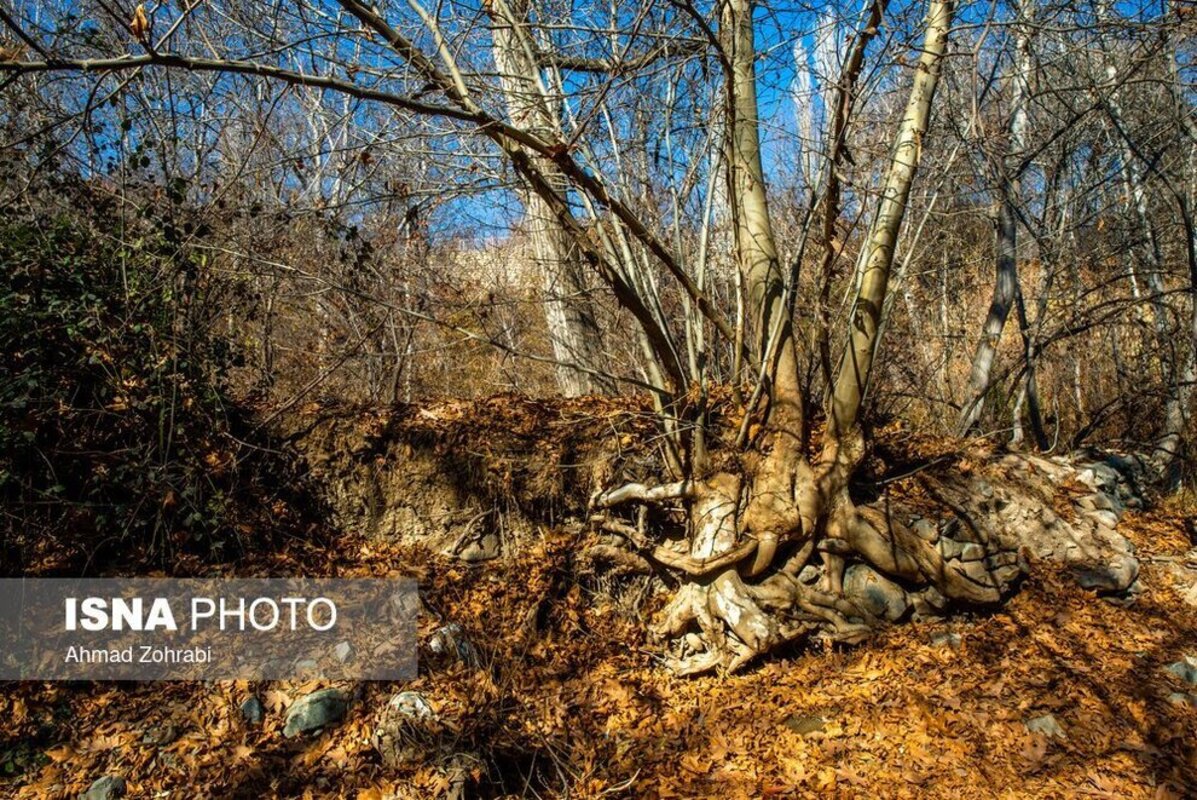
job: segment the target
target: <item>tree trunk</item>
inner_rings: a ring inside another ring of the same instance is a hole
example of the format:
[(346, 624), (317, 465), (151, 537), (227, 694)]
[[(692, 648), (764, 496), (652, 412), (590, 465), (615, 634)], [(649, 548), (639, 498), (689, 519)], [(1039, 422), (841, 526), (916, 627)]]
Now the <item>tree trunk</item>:
[[(625, 537), (655, 560), (689, 577), (663, 615), (657, 630), (674, 641), (677, 670), (687, 673), (719, 668), (732, 670), (784, 642), (819, 629), (842, 641), (860, 639), (880, 620), (867, 603), (863, 584), (844, 592), (844, 568), (854, 560), (854, 577), (873, 569), (912, 584), (929, 585), (946, 597), (993, 603), (1020, 569), (1008, 553), (1000, 555), (978, 544), (978, 558), (967, 563), (944, 552), (878, 508), (853, 504), (847, 486), (865, 451), (858, 418), (875, 354), (894, 248), (920, 155), (953, 10), (952, 2), (932, 2), (925, 40), (908, 104), (898, 132), (882, 197), (858, 266), (858, 294), (850, 320), (849, 342), (831, 400), (822, 456), (812, 465), (805, 455), (803, 389), (798, 374), (790, 304), (773, 242), (761, 162), (755, 88), (751, 0), (729, 0), (723, 13), (721, 41), (728, 64), (729, 174), (738, 261), (754, 325), (755, 353), (761, 364), (764, 409), (746, 409), (762, 418), (761, 431), (741, 459), (742, 472), (723, 471), (657, 487), (631, 484), (597, 494), (593, 502), (599, 527)], [(653, 546), (647, 540), (645, 504), (682, 504), (689, 514), (685, 553), (665, 544)], [(612, 517), (613, 511), (629, 503), (642, 504), (635, 526)], [(823, 578), (818, 586), (805, 579), (803, 568), (817, 560)]]
[(877, 345), (883, 307), (899, 231), (906, 209), (907, 199), (922, 153), (922, 139), (926, 131), (955, 3), (933, 1), (930, 5), (924, 47), (917, 65), (911, 93), (896, 139), (882, 196), (857, 268), (858, 292), (851, 316), (848, 348), (841, 360), (829, 410), (829, 428), (842, 436), (857, 425), (857, 418), (868, 382)]
[[(548, 202), (535, 191), (524, 189), (525, 227), (530, 241), (534, 262), (541, 279), (546, 323), (555, 361), (558, 387), (565, 396), (612, 393), (615, 386), (604, 368), (600, 333), (593, 304), (586, 282), (582, 254), (570, 233), (565, 230)], [(537, 46), (528, 27), (529, 0), (498, 0), (486, 6), (493, 18), (492, 49), (509, 115), (515, 125), (549, 142), (559, 137), (558, 100), (549, 94), (536, 59)], [(540, 171), (563, 198), (569, 182), (549, 160), (535, 159)]]
[[(1010, 311), (1018, 304), (1020, 312), (1020, 326), (1025, 338), (1026, 330), (1018, 272), (1018, 225), (1016, 204), (1020, 193), (1020, 176), (1013, 174), (1014, 162), (1023, 157), (1027, 147), (1029, 82), (1032, 66), (1030, 50), (1034, 12), (1033, 0), (1024, 0), (1019, 11), (1020, 18), (1016, 36), (1016, 66), (1014, 70), (1006, 156), (998, 167), (999, 204), (995, 232), (995, 283), (990, 305), (972, 362), (966, 399), (958, 423), (958, 431), (963, 435), (973, 431), (982, 414), (1000, 341)], [(1032, 422), (1038, 441), (1043, 445), (1042, 424), (1034, 417)], [(1031, 397), (1031, 409), (1037, 413), (1039, 399)], [(1023, 390), (1036, 390), (1032, 379)]]

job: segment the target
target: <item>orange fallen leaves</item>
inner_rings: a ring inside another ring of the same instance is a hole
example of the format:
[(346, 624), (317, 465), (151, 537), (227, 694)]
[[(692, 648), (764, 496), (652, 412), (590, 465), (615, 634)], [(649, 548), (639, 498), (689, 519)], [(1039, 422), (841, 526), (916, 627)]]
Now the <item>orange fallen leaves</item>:
[[(570, 775), (572, 796), (653, 798), (852, 797), (1038, 798), (1083, 796), (1133, 798), (1194, 796), (1197, 709), (1166, 703), (1175, 686), (1161, 666), (1197, 649), (1197, 611), (1183, 604), (1158, 565), (1145, 564), (1146, 593), (1127, 609), (1096, 600), (1062, 576), (1037, 573), (1005, 609), (952, 621), (960, 646), (931, 645), (935, 624), (897, 626), (858, 648), (795, 650), (730, 678), (677, 679), (658, 666), (638, 615), (651, 616), (659, 597), (631, 606), (576, 581), (570, 571), (571, 540), (550, 533), (536, 549), (507, 562), (471, 569), (419, 552), (346, 536), (332, 552), (301, 550), (277, 554), (262, 572), (318, 564), (341, 574), (419, 574), (426, 602), (440, 616), (423, 624), (457, 621), (483, 650), (486, 668), (423, 675), (410, 685), (366, 684), (344, 723), (315, 737), (285, 740), (280, 731), (284, 710), (312, 685), (283, 683), (167, 684), (140, 687), (18, 685), (2, 700), (5, 739), (37, 740), (46, 761), (0, 792), (29, 797), (75, 796), (99, 775), (118, 770), (147, 797), (202, 786), (215, 797), (238, 791), (268, 797), (436, 797), (452, 784), (442, 761), (394, 771), (383, 768), (369, 745), (375, 713), (395, 690), (416, 689), (432, 699), (461, 751), (485, 754), (472, 774), (493, 794), (519, 795), (523, 784), (511, 779), (518, 759), (545, 765), (541, 776)], [(1125, 529), (1142, 551), (1175, 552), (1188, 546), (1165, 517), (1133, 514)], [(1050, 711), (1068, 734), (1057, 741), (1026, 731), (1025, 721)], [(237, 707), (250, 692), (263, 701), (268, 718), (262, 727), (246, 726)], [(162, 748), (142, 741), (148, 725), (174, 725), (181, 735)], [(783, 724), (791, 717), (825, 719), (822, 729), (803, 736)], [(535, 787), (540, 797), (562, 797), (562, 784)]]

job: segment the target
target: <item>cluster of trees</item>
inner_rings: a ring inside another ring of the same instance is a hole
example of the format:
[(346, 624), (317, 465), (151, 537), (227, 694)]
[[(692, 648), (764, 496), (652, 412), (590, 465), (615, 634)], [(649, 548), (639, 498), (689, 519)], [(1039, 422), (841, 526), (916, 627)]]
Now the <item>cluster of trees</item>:
[[(226, 331), (250, 347), (259, 385), (286, 403), (327, 387), (385, 401), (506, 386), (571, 395), (636, 390), (652, 393), (662, 430), (662, 484), (613, 487), (595, 506), (682, 501), (691, 512), (689, 553), (670, 564), (693, 577), (691, 605), (719, 607), (738, 644), (708, 651), (717, 663), (739, 663), (782, 637), (754, 602), (755, 581), (809, 556), (817, 538), (842, 539), (876, 564), (880, 550), (901, 554), (877, 566), (900, 577), (943, 570), (904, 533), (856, 507), (847, 490), (867, 441), (866, 406), (940, 433), (990, 433), (1043, 451), (1078, 444), (1097, 433), (1144, 447), (1157, 474), (1179, 478), (1197, 374), (1197, 251), (1192, 19), (1184, 5), (1037, 0), (826, 3), (666, 0), (603, 3), (314, 0), (247, 4), (205, 0), (124, 7), (107, 0), (15, 2), (0, 10), (3, 149), (17, 153), (28, 171), (69, 170), (120, 197), (131, 181), (159, 185), (211, 223), (188, 244), (212, 253), (211, 268), (251, 289), (224, 311)], [(742, 418), (734, 466), (710, 456), (709, 388), (729, 384)], [(519, 258), (534, 281), (497, 281), (503, 269), (474, 269), (480, 261)], [(817, 418), (826, 419), (818, 456), (807, 455)]]

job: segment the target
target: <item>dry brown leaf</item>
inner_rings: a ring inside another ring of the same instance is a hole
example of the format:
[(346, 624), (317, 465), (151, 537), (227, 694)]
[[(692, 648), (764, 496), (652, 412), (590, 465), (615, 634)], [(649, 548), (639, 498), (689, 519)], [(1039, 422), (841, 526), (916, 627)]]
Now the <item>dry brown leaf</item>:
[(66, 744), (44, 751), (44, 754), (56, 763), (61, 763), (68, 760), (76, 755), (75, 749), (70, 744)]
[(138, 4), (134, 11), (130, 24), (130, 30), (135, 39), (143, 44), (147, 43), (150, 27), (150, 23), (143, 4)]

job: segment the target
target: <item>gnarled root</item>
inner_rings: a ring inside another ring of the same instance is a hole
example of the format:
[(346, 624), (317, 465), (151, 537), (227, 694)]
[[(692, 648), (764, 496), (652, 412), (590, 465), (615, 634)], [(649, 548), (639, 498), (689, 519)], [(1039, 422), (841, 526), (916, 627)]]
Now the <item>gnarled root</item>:
[[(734, 570), (726, 570), (707, 584), (686, 584), (663, 614), (655, 632), (662, 636), (681, 637), (681, 655), (673, 659), (671, 665), (679, 674), (691, 674), (717, 668), (733, 671), (780, 641), (780, 634), (776, 621), (755, 602)], [(684, 635), (693, 623), (701, 630), (701, 637)]]
[(912, 583), (934, 586), (949, 599), (978, 604), (992, 604), (1000, 601), (1009, 586), (1023, 574), (1025, 566), (1013, 548), (1003, 548), (998, 542), (943, 539), (938, 547), (921, 538), (907, 526), (872, 507), (851, 507), (834, 527), (851, 552), (858, 555), (883, 574)]
[[(860, 641), (879, 628), (917, 611), (938, 612), (951, 601), (979, 604), (996, 604), (1026, 569), (1015, 548), (956, 515), (938, 524), (909, 524), (891, 507), (871, 505), (855, 506), (844, 490), (830, 499), (822, 530), (803, 518), (793, 500), (787, 511), (778, 494), (763, 501), (747, 497), (740, 477), (721, 472), (705, 481), (682, 482), (653, 487), (633, 483), (595, 496), (593, 524), (621, 537), (645, 559), (683, 573), (687, 580), (659, 617), (654, 633), (669, 642), (670, 664), (681, 675), (717, 670), (730, 672), (786, 642), (808, 636), (849, 643)], [(687, 542), (656, 543), (647, 529), (644, 504), (684, 503), (690, 530)], [(629, 503), (641, 504), (634, 524), (611, 517), (610, 510)], [(776, 523), (765, 531), (748, 527), (764, 520)], [(792, 553), (782, 564), (775, 563), (775, 556), (782, 551)], [(778, 529), (793, 537), (787, 542)], [(790, 497), (804, 493), (799, 486)]]
[[(1062, 562), (1073, 568), (1081, 585), (1109, 594), (1133, 592), (1139, 568), (1132, 545), (1113, 529), (1125, 503), (1133, 499), (1107, 462), (1082, 464), (1007, 454), (964, 470), (951, 459), (935, 459), (909, 477), (916, 490), (859, 503), (849, 480), (864, 453), (859, 435), (829, 440), (819, 461), (808, 462), (789, 438), (763, 439), (743, 460), (744, 476), (720, 472), (708, 478), (654, 486), (636, 483), (595, 494), (593, 523), (617, 538), (642, 561), (683, 575), (682, 588), (662, 613), (655, 631), (666, 640), (673, 666), (682, 673), (738, 669), (756, 656), (803, 636), (853, 643), (884, 626), (914, 615), (942, 615), (954, 604), (993, 605), (1005, 598), (1029, 568), (1024, 558)], [(669, 542), (649, 529), (650, 509), (686, 526), (686, 539)], [(1066, 499), (1056, 488), (1069, 481), (1091, 487), (1091, 493)], [(633, 506), (631, 521), (614, 516)], [(1073, 508), (1058, 508), (1067, 499)]]
[[(879, 619), (847, 598), (834, 596), (802, 583), (782, 571), (757, 584), (746, 583), (735, 570), (727, 570), (708, 584), (686, 584), (667, 608), (654, 632), (659, 636), (675, 640), (670, 666), (680, 674), (693, 674), (718, 669), (734, 672), (757, 656), (775, 648), (779, 645), (815, 633), (829, 640), (854, 643), (866, 638), (881, 623)], [(691, 631), (696, 625), (701, 635)]]

